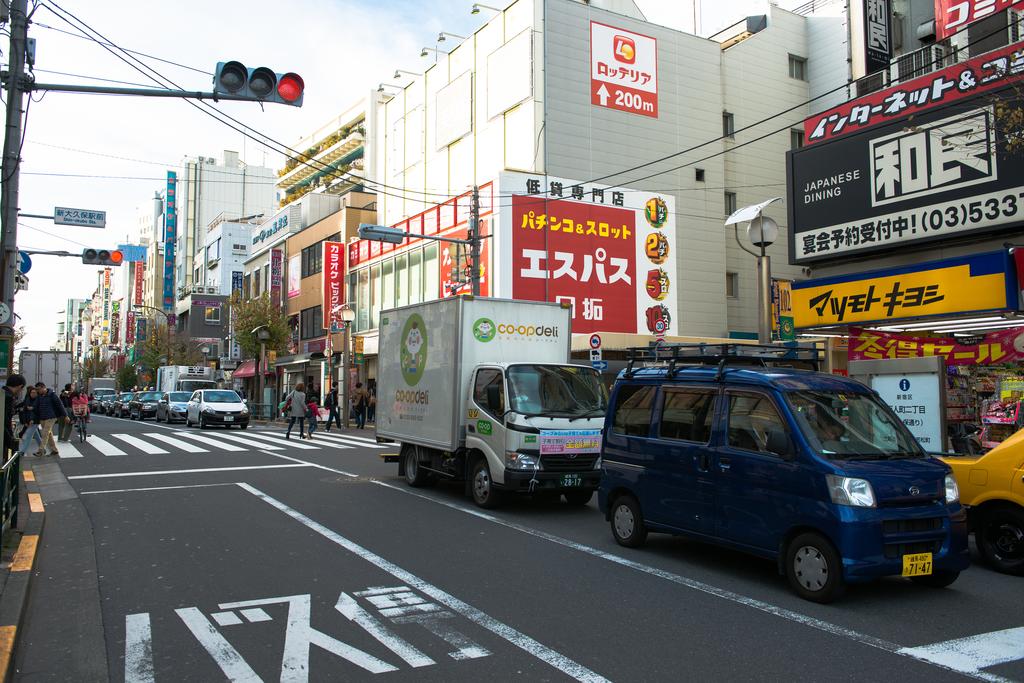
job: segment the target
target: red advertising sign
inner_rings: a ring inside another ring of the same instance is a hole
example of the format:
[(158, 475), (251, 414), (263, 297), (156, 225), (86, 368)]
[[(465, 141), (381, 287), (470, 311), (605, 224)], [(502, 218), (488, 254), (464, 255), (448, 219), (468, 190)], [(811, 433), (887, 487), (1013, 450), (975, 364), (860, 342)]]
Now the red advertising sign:
[(128, 310), (126, 316), (125, 343), (129, 345), (134, 343), (135, 339), (136, 315), (135, 310)]
[(804, 136), (807, 144), (820, 142), (897, 119), (931, 108), (1004, 86), (1020, 78), (1024, 71), (1024, 42), (1019, 42), (964, 62), (848, 102), (806, 119), (804, 123)]
[[(346, 250), (343, 242), (324, 241), (323, 245), (322, 268), (322, 291), (323, 301), (322, 306), (323, 326), (326, 331), (332, 329), (332, 312), (344, 303), (344, 276), (345, 272), (344, 261)], [(336, 314), (333, 319), (336, 323), (341, 320)], [(332, 331), (338, 331), (336, 325)]]
[(949, 337), (930, 337), (908, 336), (851, 327), (848, 354), (848, 360), (866, 360), (943, 356), (947, 365), (983, 365), (1019, 362), (1024, 359), (1024, 329), (1016, 328), (992, 332), (979, 337), (976, 344), (964, 344), (960, 339)]
[(935, 0), (935, 20), (936, 40), (940, 41), (955, 33), (974, 21), (1002, 11), (1009, 7), (1024, 3), (1024, 0)]
[(658, 118), (657, 45), (655, 38), (592, 21), (591, 28), (591, 99), (593, 105), (646, 116)]
[[(466, 245), (446, 244), (441, 242), (440, 285), (441, 289), (440, 294), (441, 298), (472, 293), (470, 257), (470, 247)], [(489, 296), (491, 276), (489, 265), (489, 249), (490, 239), (481, 241), (480, 256), (480, 296)], [(449, 237), (456, 239), (467, 239), (468, 233), (466, 228), (451, 233)], [(480, 233), (483, 237), (489, 234), (489, 220), (480, 220)]]
[(143, 301), (143, 294), (144, 274), (145, 264), (141, 262), (137, 262), (133, 264), (134, 272), (134, 294), (133, 303), (136, 305), (142, 305)]

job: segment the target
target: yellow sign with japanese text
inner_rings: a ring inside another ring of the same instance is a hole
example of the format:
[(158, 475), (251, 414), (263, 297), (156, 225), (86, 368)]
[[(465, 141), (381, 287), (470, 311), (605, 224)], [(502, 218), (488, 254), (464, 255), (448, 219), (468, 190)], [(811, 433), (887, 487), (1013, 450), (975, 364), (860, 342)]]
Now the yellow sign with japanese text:
[(793, 284), (792, 301), (794, 321), (797, 328), (889, 321), (906, 318), (1017, 308), (1016, 301), (1009, 301), (1006, 270), (995, 272), (988, 268), (978, 268), (972, 263), (888, 275), (865, 277), (837, 283), (833, 277), (818, 285), (812, 281)]

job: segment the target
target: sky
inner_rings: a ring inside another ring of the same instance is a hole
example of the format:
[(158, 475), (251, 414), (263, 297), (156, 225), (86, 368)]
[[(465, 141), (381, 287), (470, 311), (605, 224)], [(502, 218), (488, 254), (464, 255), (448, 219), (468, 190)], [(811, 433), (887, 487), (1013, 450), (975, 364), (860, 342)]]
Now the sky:
[[(215, 63), (232, 59), (301, 74), (306, 85), (302, 108), (223, 102), (214, 106), (275, 140), (292, 146), (393, 74), (396, 68), (422, 73), (426, 61), (418, 56), (423, 46), (433, 47), (439, 30), (467, 36), (485, 22), (489, 14), (471, 15), (468, 0), (289, 0), (288, 4), (263, 0), (97, 2), (93, 0), (45, 0), (33, 15), (29, 36), (36, 39), (35, 82), (99, 84), (98, 78), (151, 86), (152, 81), (96, 43), (64, 32), (79, 33), (66, 20), (70, 13), (120, 47), (176, 62), (179, 66), (140, 57), (162, 75), (187, 90), (208, 90)], [(246, 163), (280, 168), (284, 158), (196, 110), (188, 102), (164, 98), (102, 96), (52, 92), (35, 94), (29, 106), (21, 166), (20, 211), (51, 215), (54, 205), (107, 211), (106, 229), (60, 227), (45, 219), (21, 218), (18, 230), (18, 248), (80, 251), (85, 247), (111, 248), (136, 238), (139, 211), (150, 211), (154, 191), (163, 190), (165, 173), (186, 156), (221, 156), (224, 149), (238, 151)], [(88, 298), (95, 288), (97, 268), (82, 265), (79, 258), (34, 256), (28, 290), (17, 294), (15, 310), (27, 334), (20, 348), (47, 349), (55, 342), (58, 322), (69, 298)], [(702, 0), (701, 33), (706, 35), (766, 8), (766, 0)], [(649, 21), (692, 32), (693, 5), (685, 0), (636, 0)]]

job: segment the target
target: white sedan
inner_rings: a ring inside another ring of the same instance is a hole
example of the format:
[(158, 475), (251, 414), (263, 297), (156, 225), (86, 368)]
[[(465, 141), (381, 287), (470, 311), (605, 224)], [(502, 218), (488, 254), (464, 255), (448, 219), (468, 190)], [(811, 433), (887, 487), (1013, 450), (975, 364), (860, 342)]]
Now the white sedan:
[(236, 425), (244, 429), (248, 426), (250, 417), (248, 409), (239, 395), (233, 390), (213, 390), (196, 390), (188, 401), (186, 412), (186, 426), (198, 425), (201, 429), (211, 425), (222, 425), (229, 428)]

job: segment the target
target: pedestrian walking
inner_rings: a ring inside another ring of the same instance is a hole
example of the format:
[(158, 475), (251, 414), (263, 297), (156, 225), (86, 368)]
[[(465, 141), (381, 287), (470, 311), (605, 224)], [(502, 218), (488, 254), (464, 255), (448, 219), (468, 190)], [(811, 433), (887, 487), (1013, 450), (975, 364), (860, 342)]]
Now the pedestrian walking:
[(333, 382), (325, 400), (325, 406), (329, 412), (325, 431), (329, 432), (331, 428), (332, 424), (336, 424), (339, 430), (342, 428), (342, 421), (340, 415), (339, 405), (338, 382)]
[(14, 432), (13, 421), (16, 408), (24, 391), (26, 383), (24, 376), (20, 374), (11, 374), (7, 379), (3, 390), (5, 410), (4, 415), (4, 435), (2, 459), (5, 463), (15, 445), (16, 439)]
[[(72, 414), (72, 384), (66, 384), (59, 396), (61, 402), (65, 410), (65, 414), (69, 416)], [(66, 442), (70, 440), (73, 427), (71, 420), (67, 420), (60, 423), (58, 433), (59, 431), (58, 440)]]
[(313, 434), (316, 430), (319, 417), (319, 399), (315, 394), (309, 397), (307, 405), (307, 418), (309, 422), (308, 429), (308, 438), (312, 439)]
[(305, 435), (305, 417), (308, 410), (304, 383), (298, 382), (285, 403), (284, 412), (288, 419), (288, 425), (285, 437), (290, 439), (290, 435), (294, 424), (298, 420), (299, 428), (299, 436), (301, 440)]
[(69, 420), (68, 415), (58, 396), (50, 391), (44, 383), (40, 382), (36, 384), (38, 394), (35, 404), (35, 418), (41, 426), (43, 444), (35, 454), (38, 458), (45, 454), (54, 455), (59, 455), (59, 451), (55, 441), (53, 431), (58, 420)]
[(369, 399), (369, 394), (361, 382), (357, 382), (355, 388), (352, 400), (356, 418), (357, 428), (362, 429), (365, 427), (366, 418)]
[[(22, 454), (41, 451), (43, 445), (39, 422), (36, 418), (35, 412), (38, 395), (37, 391), (34, 387), (29, 389), (28, 393), (19, 410), (19, 419), (22, 426), (18, 451)], [(34, 452), (29, 450), (35, 441), (40, 442)]]
[(367, 417), (365, 421), (371, 423), (375, 424), (376, 390), (376, 380), (368, 380), (367, 387), (368, 394), (367, 405)]

